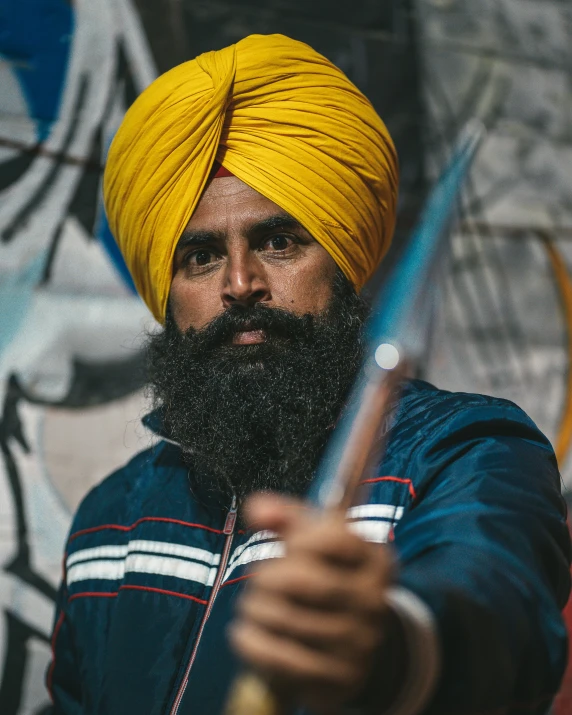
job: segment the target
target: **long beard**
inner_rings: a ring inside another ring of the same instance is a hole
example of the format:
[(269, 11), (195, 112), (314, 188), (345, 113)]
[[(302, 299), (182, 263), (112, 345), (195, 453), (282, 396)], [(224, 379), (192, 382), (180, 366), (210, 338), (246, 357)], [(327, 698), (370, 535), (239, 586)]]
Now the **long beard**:
[[(287, 311), (258, 305), (251, 308), (231, 307), (200, 331), (190, 329), (182, 335), (168, 312), (165, 330), (149, 339), (149, 379), (154, 405), (161, 410), (164, 426), (170, 438), (179, 443), (188, 464), (193, 490), (210, 489), (226, 497), (233, 493), (240, 499), (255, 490), (270, 490), (299, 495), (306, 490), (327, 440), (351, 387), (362, 358), (362, 329), (367, 308), (342, 274), (337, 272), (331, 304), (322, 314), (297, 316)], [(241, 330), (263, 330), (266, 336), (265, 343), (251, 345), (232, 345), (232, 337)]]

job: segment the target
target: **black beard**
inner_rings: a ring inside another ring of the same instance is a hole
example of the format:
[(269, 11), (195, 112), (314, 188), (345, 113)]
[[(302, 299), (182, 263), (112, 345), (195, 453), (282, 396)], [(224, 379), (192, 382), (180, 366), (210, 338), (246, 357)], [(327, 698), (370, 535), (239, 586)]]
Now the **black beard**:
[[(362, 358), (362, 330), (367, 308), (340, 270), (334, 280), (333, 296), (328, 308), (321, 314), (297, 316), (285, 310), (257, 305), (250, 308), (232, 306), (200, 331), (190, 329), (181, 334), (168, 310), (164, 331), (149, 338), (149, 380), (154, 406), (160, 409), (166, 434), (181, 446), (189, 470), (192, 489), (211, 489), (226, 498), (234, 493), (240, 500), (253, 491), (270, 490), (297, 495), (303, 494), (310, 482), (322, 451), (352, 385)], [(233, 335), (244, 330), (264, 330), (266, 337), (265, 343), (250, 345), (232, 345)]]

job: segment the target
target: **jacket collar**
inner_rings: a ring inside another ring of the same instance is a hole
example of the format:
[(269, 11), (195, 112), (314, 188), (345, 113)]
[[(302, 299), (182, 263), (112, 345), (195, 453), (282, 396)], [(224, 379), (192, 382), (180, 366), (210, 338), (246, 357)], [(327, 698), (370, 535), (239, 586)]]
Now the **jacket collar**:
[(165, 428), (163, 414), (161, 408), (157, 408), (143, 417), (141, 421), (143, 425), (157, 436), (165, 441), (178, 447), (180, 447), (179, 443), (170, 438)]

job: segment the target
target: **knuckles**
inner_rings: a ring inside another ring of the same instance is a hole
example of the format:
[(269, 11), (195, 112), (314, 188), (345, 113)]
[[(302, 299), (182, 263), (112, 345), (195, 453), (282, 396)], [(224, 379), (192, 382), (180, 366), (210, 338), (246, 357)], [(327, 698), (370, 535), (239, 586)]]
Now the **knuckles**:
[(241, 656), (254, 667), (288, 684), (309, 702), (322, 703), (343, 701), (359, 690), (370, 661), (383, 638), (384, 592), (394, 575), (393, 559), (389, 548), (367, 543), (349, 530), (347, 524), (337, 517), (320, 519), (315, 522), (304, 520), (284, 538), (286, 557), (263, 563), (238, 602), (238, 618), (230, 629), (231, 641)]
[[(336, 569), (331, 568), (317, 560), (292, 556), (264, 565), (250, 585), (249, 592), (267, 595), (278, 595), (293, 602), (306, 604), (311, 606), (335, 609), (351, 608), (355, 599), (352, 590), (351, 580), (345, 572), (338, 573)], [(249, 596), (247, 591), (245, 598)]]
[(292, 533), (285, 541), (287, 554), (303, 553), (312, 554), (316, 557), (349, 564), (358, 563), (368, 559), (371, 545), (367, 543), (349, 529), (347, 522), (338, 516), (320, 518), (316, 523), (306, 522), (303, 526)]

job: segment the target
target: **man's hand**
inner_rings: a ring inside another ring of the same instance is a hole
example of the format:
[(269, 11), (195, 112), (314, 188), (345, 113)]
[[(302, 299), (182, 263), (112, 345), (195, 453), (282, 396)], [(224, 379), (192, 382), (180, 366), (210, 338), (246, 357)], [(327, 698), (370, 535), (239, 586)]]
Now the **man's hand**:
[(360, 693), (370, 673), (375, 655), (384, 637), (385, 613), (384, 593), (392, 577), (392, 558), (388, 548), (368, 544), (350, 531), (342, 514), (313, 514), (298, 501), (270, 495), (255, 495), (246, 504), (246, 516), (253, 528), (274, 530), (285, 541), (286, 557), (261, 564), (239, 604), (238, 615), (230, 630), (232, 643), (243, 660), (271, 683), (276, 692), (319, 713), (332, 713)]

